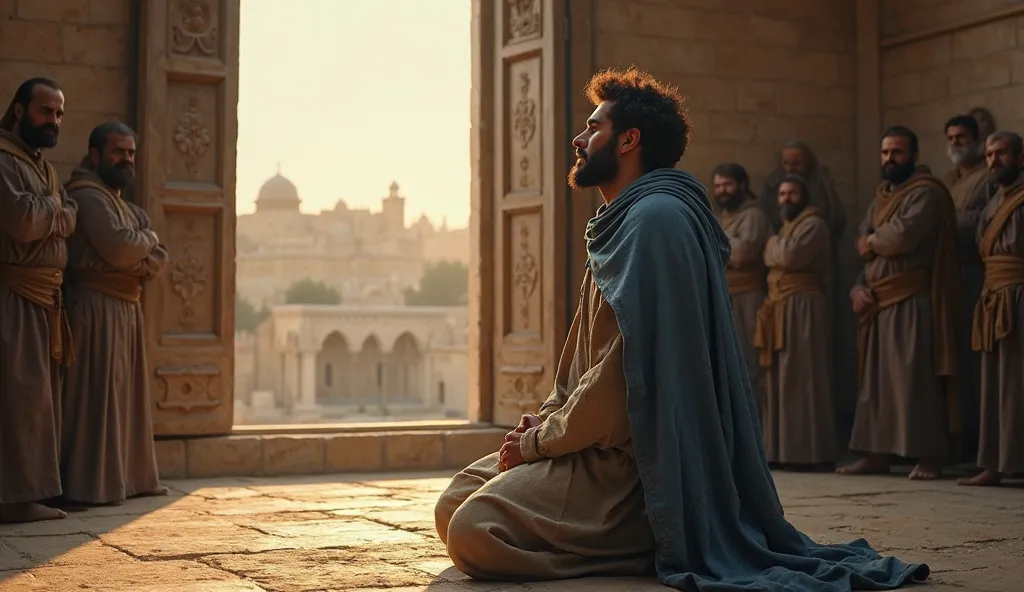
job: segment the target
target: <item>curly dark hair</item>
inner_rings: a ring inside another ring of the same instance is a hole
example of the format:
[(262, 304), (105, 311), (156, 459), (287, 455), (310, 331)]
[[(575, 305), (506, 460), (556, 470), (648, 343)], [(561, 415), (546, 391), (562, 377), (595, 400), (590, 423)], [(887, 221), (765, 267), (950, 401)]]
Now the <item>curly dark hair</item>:
[(590, 79), (585, 90), (586, 96), (596, 106), (605, 101), (614, 102), (609, 114), (615, 135), (632, 128), (638, 129), (640, 133), (641, 156), (644, 172), (662, 168), (672, 168), (680, 161), (691, 139), (692, 128), (683, 97), (678, 93), (678, 89), (656, 80), (650, 73), (631, 67), (626, 70), (607, 69), (599, 72)]

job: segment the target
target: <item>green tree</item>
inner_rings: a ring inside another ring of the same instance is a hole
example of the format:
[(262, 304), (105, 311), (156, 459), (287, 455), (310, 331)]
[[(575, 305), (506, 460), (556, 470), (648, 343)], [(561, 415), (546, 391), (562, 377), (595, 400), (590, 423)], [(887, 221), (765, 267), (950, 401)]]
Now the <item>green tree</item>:
[(265, 306), (257, 310), (252, 303), (236, 294), (235, 311), (235, 327), (236, 331), (246, 331), (253, 332), (269, 315), (269, 311)]
[(468, 304), (468, 267), (462, 263), (455, 261), (441, 261), (427, 264), (418, 289), (407, 288), (404, 293), (405, 304), (409, 306), (458, 306)]
[(285, 304), (294, 304), (329, 305), (336, 305), (341, 303), (341, 297), (338, 291), (332, 287), (322, 282), (318, 282), (308, 278), (299, 281), (291, 285), (285, 293)]

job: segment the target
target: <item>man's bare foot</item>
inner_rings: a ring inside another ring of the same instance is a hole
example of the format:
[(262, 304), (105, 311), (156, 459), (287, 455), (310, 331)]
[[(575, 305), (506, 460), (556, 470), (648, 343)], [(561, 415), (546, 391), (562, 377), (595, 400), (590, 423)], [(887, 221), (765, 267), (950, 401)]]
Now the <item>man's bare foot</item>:
[(30, 502), (26, 503), (4, 504), (0, 505), (0, 523), (16, 523), (60, 519), (66, 518), (67, 514), (63, 511), (55, 508), (48, 507), (39, 503)]
[(997, 486), (1001, 485), (1003, 475), (997, 471), (984, 470), (980, 473), (970, 478), (962, 478), (958, 480), (958, 484), (964, 486)]
[(149, 497), (156, 497), (165, 496), (169, 494), (169, 489), (165, 486), (162, 485), (148, 491), (141, 492), (132, 496), (132, 498)]
[(867, 475), (886, 474), (890, 472), (890, 466), (884, 459), (873, 455), (869, 455), (858, 460), (853, 463), (844, 466), (837, 469), (836, 473), (843, 475)]
[(916, 466), (910, 471), (908, 478), (911, 480), (934, 480), (942, 477), (942, 471), (937, 462), (925, 460), (920, 460)]

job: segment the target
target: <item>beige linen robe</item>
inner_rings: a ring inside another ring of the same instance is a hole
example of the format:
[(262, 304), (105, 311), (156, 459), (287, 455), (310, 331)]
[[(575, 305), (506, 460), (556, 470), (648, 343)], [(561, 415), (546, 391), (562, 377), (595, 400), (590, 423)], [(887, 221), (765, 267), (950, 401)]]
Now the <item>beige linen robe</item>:
[[(1024, 329), (1024, 244), (1024, 176), (1008, 188), (1001, 188), (982, 213), (977, 231), (977, 239), (982, 248), (989, 246), (989, 252), (983, 254), (986, 258), (986, 285), (992, 287), (984, 293), (980, 307), (989, 309), (992, 322), (987, 332), (983, 326), (983, 310), (979, 310), (973, 345), (981, 351), (981, 399), (978, 465), (984, 469), (1007, 474), (1024, 473)], [(1003, 259), (1004, 270), (995, 269), (999, 259)], [(993, 225), (991, 238), (985, 235)]]
[[(986, 163), (983, 159), (965, 175), (956, 167), (943, 177), (943, 181), (949, 190), (957, 209), (957, 226), (956, 233), (957, 251), (963, 288), (963, 304), (958, 318), (962, 337), (971, 335), (975, 306), (981, 293), (984, 276), (984, 269), (979, 255), (976, 235), (981, 214), (988, 203), (991, 190)], [(967, 446), (973, 448), (978, 436), (979, 413), (980, 355), (971, 348), (970, 339), (963, 338), (959, 340), (961, 379), (959, 383), (965, 421), (964, 437), (968, 440)]]
[(455, 566), (473, 578), (526, 581), (605, 575), (640, 575), (653, 573), (655, 543), (645, 512), (642, 488), (631, 445), (630, 427), (626, 413), (626, 391), (622, 355), (622, 339), (611, 307), (603, 300), (587, 269), (580, 304), (558, 366), (555, 388), (538, 413), (544, 423), (525, 432), (521, 446), (527, 463), (499, 473), (497, 452), (486, 456), (457, 474), (436, 505), (436, 527)]
[[(0, 129), (0, 143), (22, 154), (16, 156), (0, 148), (0, 411), (0, 504), (40, 501), (62, 494), (59, 472), (60, 390), (60, 362), (65, 361), (70, 345), (64, 319), (57, 309), (60, 285), (67, 260), (66, 238), (75, 228), (77, 206), (67, 196), (55, 172), (42, 156), (8, 131)], [(25, 296), (26, 291), (33, 293), (45, 306)]]
[(74, 171), (67, 188), (79, 207), (79, 226), (68, 242), (69, 260), (65, 293), (77, 362), (68, 369), (62, 392), (63, 417), (61, 467), (64, 495), (68, 500), (93, 504), (117, 502), (159, 487), (151, 421), (143, 314), (139, 300), (143, 281), (156, 277), (167, 263), (167, 252), (152, 232), (146, 232), (150, 222), (146, 213), (107, 188), (94, 172), (79, 168)]
[[(915, 459), (944, 459), (948, 452), (950, 424), (943, 381), (937, 367), (933, 340), (937, 338), (933, 308), (933, 295), (928, 279), (934, 275), (933, 265), (945, 205), (940, 200), (950, 200), (947, 192), (930, 184), (906, 190), (892, 217), (875, 228), (876, 210), (881, 207), (878, 196), (873, 200), (859, 229), (859, 237), (873, 232), (872, 245), (875, 256), (866, 262), (859, 284), (864, 286), (881, 285), (899, 274), (918, 272), (925, 278), (925, 286), (897, 303), (883, 308), (867, 323), (858, 402), (850, 442), (850, 449), (855, 452), (891, 455)], [(886, 300), (876, 289), (874, 293), (877, 301)], [(903, 187), (917, 182), (916, 176)], [(960, 289), (950, 285), (947, 290)]]
[(752, 197), (734, 211), (724, 211), (720, 213), (720, 222), (731, 243), (731, 254), (726, 273), (734, 319), (747, 365), (749, 377), (759, 412), (763, 415), (764, 397), (764, 381), (761, 368), (757, 360), (758, 354), (754, 341), (758, 313), (766, 297), (765, 280), (766, 271), (763, 259), (764, 244), (774, 231), (768, 215), (758, 205)]
[(831, 347), (828, 309), (824, 288), (830, 262), (830, 237), (827, 222), (817, 209), (809, 207), (767, 242), (763, 259), (769, 270), (769, 300), (761, 310), (757, 335), (761, 364), (771, 366), (766, 375), (766, 399), (762, 422), (762, 428), (768, 462), (773, 463), (809, 465), (836, 461), (835, 418), (831, 379)]

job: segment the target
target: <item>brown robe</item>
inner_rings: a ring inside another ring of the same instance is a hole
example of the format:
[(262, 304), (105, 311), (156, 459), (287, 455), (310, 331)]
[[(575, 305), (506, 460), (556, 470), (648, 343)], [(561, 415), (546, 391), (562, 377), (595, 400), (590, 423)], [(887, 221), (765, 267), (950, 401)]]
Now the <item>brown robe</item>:
[(438, 533), (456, 567), (473, 578), (517, 581), (561, 579), (586, 576), (639, 575), (653, 573), (655, 542), (646, 516), (641, 483), (631, 444), (630, 427), (626, 413), (626, 390), (622, 356), (622, 339), (612, 309), (602, 298), (588, 268), (584, 280), (585, 289), (558, 366), (554, 390), (538, 412), (544, 423), (525, 432), (521, 446), (526, 463), (503, 473), (498, 470), (498, 453), (489, 454), (457, 474), (437, 503), (435, 515)]
[(726, 271), (726, 275), (735, 324), (739, 333), (751, 384), (759, 412), (763, 412), (764, 398), (764, 381), (754, 341), (758, 313), (766, 297), (765, 278), (766, 272), (763, 259), (764, 245), (773, 232), (770, 219), (752, 197), (733, 211), (723, 211), (718, 215), (723, 229), (730, 239), (731, 255)]
[(959, 315), (959, 327), (962, 338), (958, 340), (961, 376), (958, 382), (964, 417), (964, 437), (970, 442), (976, 442), (978, 437), (979, 411), (980, 355), (972, 350), (969, 337), (973, 323), (974, 309), (980, 295), (984, 278), (984, 268), (978, 253), (976, 234), (981, 213), (989, 202), (991, 191), (986, 163), (984, 158), (966, 174), (962, 174), (958, 168), (954, 168), (943, 177), (943, 182), (949, 190), (957, 210), (956, 235), (957, 250), (963, 288), (963, 303)]
[(980, 253), (985, 263), (985, 289), (976, 309), (972, 344), (975, 350), (981, 352), (981, 399), (978, 465), (985, 469), (1006, 474), (1024, 473), (1024, 340), (1021, 324), (1024, 320), (1024, 205), (1024, 175), (1010, 187), (1000, 188), (981, 215), (977, 232)]
[(106, 186), (93, 171), (76, 167), (66, 188), (79, 207), (79, 225), (68, 241), (69, 260), (65, 290), (67, 307), (74, 340), (76, 363), (69, 368), (64, 381), (62, 403), (64, 421), (62, 426), (61, 471), (65, 499), (94, 504), (117, 502), (159, 487), (151, 421), (143, 317), (140, 301), (142, 282), (158, 275), (167, 263), (167, 251), (149, 229), (149, 220), (145, 212)]
[(765, 246), (764, 261), (770, 271), (768, 276), (769, 296), (759, 314), (755, 343), (760, 353), (760, 364), (765, 368), (766, 396), (762, 426), (768, 462), (790, 464), (815, 464), (836, 461), (835, 418), (832, 396), (829, 321), (824, 285), (830, 261), (830, 239), (828, 226), (820, 210), (809, 205), (793, 220), (784, 224), (778, 236), (771, 237)]
[(860, 236), (870, 235), (873, 252), (868, 257), (859, 283), (872, 291), (877, 305), (861, 318), (858, 339), (860, 367), (860, 393), (850, 443), (851, 451), (943, 460), (948, 455), (950, 431), (957, 431), (961, 417), (955, 396), (956, 356), (956, 315), (960, 300), (959, 270), (955, 256), (955, 210), (947, 190), (936, 177), (920, 171), (899, 188), (882, 183), (860, 227)]
[(60, 298), (60, 288), (67, 259), (66, 238), (75, 228), (77, 206), (66, 194), (53, 167), (37, 152), (5, 129), (0, 129), (0, 410), (0, 504), (40, 501), (60, 495), (62, 491), (59, 474), (60, 388), (60, 363), (68, 361), (69, 338)]

